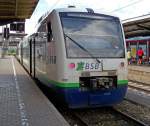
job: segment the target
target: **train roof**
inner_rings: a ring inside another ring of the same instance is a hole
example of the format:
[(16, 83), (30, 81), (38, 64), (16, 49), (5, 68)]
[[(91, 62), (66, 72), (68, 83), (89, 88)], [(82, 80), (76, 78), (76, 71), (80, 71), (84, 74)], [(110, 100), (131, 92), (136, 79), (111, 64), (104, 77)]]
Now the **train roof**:
[(41, 17), (38, 22), (38, 24), (39, 24), (45, 20), (48, 16), (49, 15), (54, 12), (58, 13), (61, 12), (86, 12), (93, 11), (93, 13), (95, 13), (107, 15), (114, 17), (120, 18), (115, 15), (113, 15), (109, 13), (103, 12), (101, 10), (101, 12), (97, 10), (94, 10), (90, 8), (77, 8), (73, 7), (75, 8), (58, 8), (51, 10), (53, 11), (47, 12), (43, 15)]
[(59, 13), (60, 12), (90, 12), (87, 10), (93, 10), (93, 13), (97, 13), (111, 16), (116, 17), (118, 17), (116, 15), (112, 15), (112, 14), (101, 11), (95, 10), (97, 9), (87, 8), (58, 8), (53, 10), (55, 10), (55, 11)]

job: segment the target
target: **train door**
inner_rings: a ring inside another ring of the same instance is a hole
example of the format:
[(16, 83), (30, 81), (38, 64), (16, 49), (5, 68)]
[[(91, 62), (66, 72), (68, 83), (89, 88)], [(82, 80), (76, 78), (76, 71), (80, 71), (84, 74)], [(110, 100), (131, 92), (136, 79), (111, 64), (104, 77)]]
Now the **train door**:
[(29, 70), (31, 76), (32, 74), (32, 39), (29, 40), (30, 53), (29, 59), (30, 57), (29, 62), (30, 60), (30, 66), (29, 68), (30, 72)]
[(31, 43), (30, 49), (32, 50), (30, 50), (32, 55), (30, 56), (32, 64), (31, 62), (31, 74), (34, 79), (35, 77), (35, 38), (32, 38)]
[(21, 49), (21, 53), (20, 56), (21, 54), (21, 58), (20, 61), (22, 65), (23, 63), (23, 45), (22, 43), (20, 47)]

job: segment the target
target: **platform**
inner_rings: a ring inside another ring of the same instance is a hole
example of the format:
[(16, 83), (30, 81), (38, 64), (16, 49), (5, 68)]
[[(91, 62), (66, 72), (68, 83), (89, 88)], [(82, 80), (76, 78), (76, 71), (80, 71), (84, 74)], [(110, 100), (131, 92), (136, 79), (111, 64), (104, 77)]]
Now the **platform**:
[(134, 81), (140, 82), (148, 84), (150, 84), (150, 66), (145, 66), (133, 65), (129, 65), (128, 68), (128, 79)]
[(48, 99), (44, 96), (40, 90), (36, 85), (34, 82), (28, 75), (18, 62), (14, 57), (7, 57), (2, 59), (0, 59), (0, 126), (69, 126), (69, 125)]

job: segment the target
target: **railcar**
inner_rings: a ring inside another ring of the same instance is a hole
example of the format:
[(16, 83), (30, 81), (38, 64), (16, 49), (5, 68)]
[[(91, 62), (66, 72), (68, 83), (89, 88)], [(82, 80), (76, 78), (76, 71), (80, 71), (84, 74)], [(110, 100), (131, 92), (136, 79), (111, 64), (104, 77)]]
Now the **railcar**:
[(102, 106), (112, 106), (122, 101), (126, 93), (128, 81), (127, 78), (127, 70), (126, 49), (124, 36), (122, 26), (120, 21), (118, 17), (113, 16), (106, 14), (101, 13), (97, 13), (90, 9), (85, 9), (67, 8), (65, 9), (55, 9), (50, 13), (42, 17), (39, 21), (37, 29), (35, 33), (28, 37), (27, 41), (22, 43), (23, 45), (23, 61), (27, 63), (25, 66), (31, 75), (39, 80), (44, 84), (53, 90), (54, 90), (58, 97), (66, 103), (71, 108), (97, 107)]

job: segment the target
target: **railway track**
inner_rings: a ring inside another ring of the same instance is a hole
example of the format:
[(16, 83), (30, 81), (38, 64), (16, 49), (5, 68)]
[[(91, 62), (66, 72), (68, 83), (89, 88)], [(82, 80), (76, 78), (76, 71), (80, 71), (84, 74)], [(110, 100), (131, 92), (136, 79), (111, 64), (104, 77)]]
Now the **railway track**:
[(70, 113), (68, 114), (63, 114), (66, 119), (65, 115), (66, 116), (67, 115), (72, 118), (70, 120), (69, 118), (70, 125), (73, 126), (109, 126), (107, 125), (116, 126), (144, 126), (148, 126), (148, 125), (140, 121), (121, 111), (114, 108), (100, 108), (98, 109), (88, 109), (72, 110), (68, 110), (68, 112), (65, 111), (65, 113)]
[(128, 86), (129, 88), (139, 90), (137, 91), (142, 91), (146, 93), (150, 94), (150, 84), (147, 84), (133, 81), (129, 81)]
[(135, 121), (135, 124), (143, 126), (148, 126), (148, 125), (141, 121), (133, 117), (128, 114), (121, 111), (117, 109), (114, 109), (114, 111), (115, 111), (123, 116), (128, 119), (133, 121), (134, 123)]
[[(129, 115), (131, 114), (127, 114), (115, 108), (100, 108), (94, 109), (96, 108), (86, 109), (82, 109), (72, 110), (65, 107), (60, 106), (60, 104), (56, 105), (56, 107), (68, 122), (71, 126), (110, 126), (108, 125), (113, 126), (148, 126), (148, 125), (139, 120), (131, 116)], [(48, 92), (47, 97), (48, 97), (53, 101), (50, 97)], [(48, 88), (43, 88), (43, 90), (46, 90)], [(45, 91), (43, 92), (47, 92), (49, 91)]]

